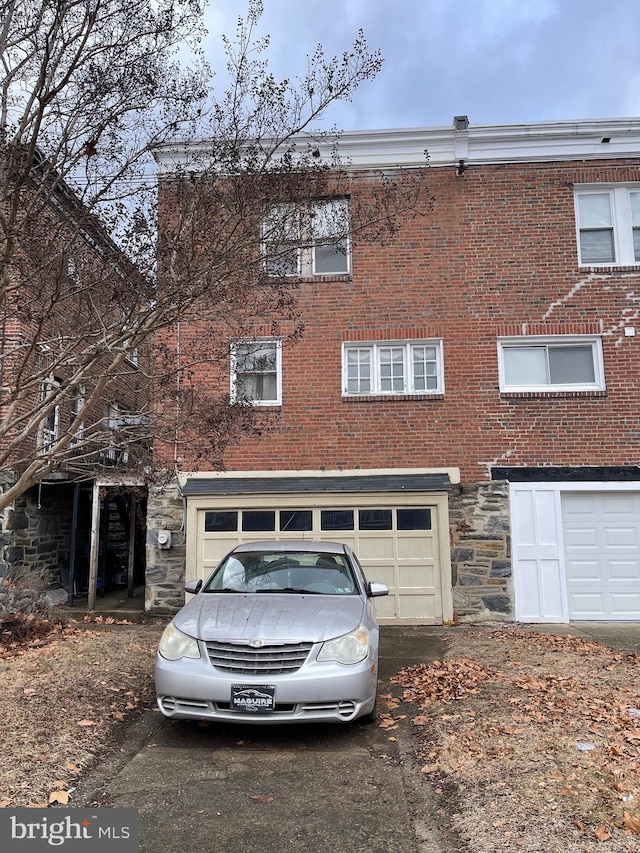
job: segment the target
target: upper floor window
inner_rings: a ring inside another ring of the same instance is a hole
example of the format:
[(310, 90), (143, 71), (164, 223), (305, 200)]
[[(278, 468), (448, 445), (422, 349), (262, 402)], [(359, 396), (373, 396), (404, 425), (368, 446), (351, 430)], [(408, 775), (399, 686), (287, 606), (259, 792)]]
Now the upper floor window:
[(282, 396), (281, 367), (281, 341), (276, 338), (254, 338), (232, 342), (231, 347), (231, 397), (233, 401), (245, 400), (257, 405), (280, 405)]
[(578, 235), (579, 257), (581, 265), (632, 265), (640, 262), (640, 184), (632, 185), (601, 185), (576, 188), (575, 195)]
[(504, 339), (498, 342), (500, 390), (508, 392), (604, 390), (605, 386), (601, 341), (599, 337), (585, 337), (557, 336), (546, 338), (520, 338)]
[(343, 343), (343, 395), (394, 394), (408, 395), (412, 394), (443, 393), (444, 387), (442, 360), (442, 341), (430, 341), (389, 342), (381, 343)]
[(350, 273), (349, 218), (348, 200), (343, 199), (315, 202), (304, 208), (288, 203), (274, 205), (268, 209), (263, 219), (262, 234), (265, 272), (274, 276), (313, 276), (346, 274)]

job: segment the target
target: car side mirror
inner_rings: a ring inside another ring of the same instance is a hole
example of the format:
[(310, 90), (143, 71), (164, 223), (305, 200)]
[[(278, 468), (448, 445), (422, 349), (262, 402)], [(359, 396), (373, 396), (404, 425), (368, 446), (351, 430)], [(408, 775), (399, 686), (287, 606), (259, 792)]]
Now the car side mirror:
[(203, 583), (202, 579), (197, 580), (192, 580), (186, 583), (184, 587), (186, 593), (197, 594), (201, 588)]
[(389, 594), (389, 589), (387, 585), (382, 583), (373, 582), (369, 582), (367, 588), (367, 593), (369, 597), (375, 597), (384, 596)]

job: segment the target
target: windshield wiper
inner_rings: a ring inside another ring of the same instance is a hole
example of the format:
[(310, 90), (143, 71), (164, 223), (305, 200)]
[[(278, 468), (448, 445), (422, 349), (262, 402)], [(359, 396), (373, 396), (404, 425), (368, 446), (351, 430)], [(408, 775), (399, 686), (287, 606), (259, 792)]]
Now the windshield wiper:
[(324, 594), (317, 590), (311, 590), (303, 588), (292, 587), (287, 587), (279, 591), (289, 593), (308, 594)]

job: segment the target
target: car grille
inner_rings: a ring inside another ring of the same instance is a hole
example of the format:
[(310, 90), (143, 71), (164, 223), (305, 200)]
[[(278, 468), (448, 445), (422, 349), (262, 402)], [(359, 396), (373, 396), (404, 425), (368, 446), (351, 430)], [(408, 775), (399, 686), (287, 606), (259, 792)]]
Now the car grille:
[(210, 662), (215, 668), (223, 671), (241, 674), (268, 674), (291, 673), (296, 672), (306, 660), (312, 647), (312, 643), (307, 643), (272, 645), (266, 645), (260, 648), (253, 648), (248, 645), (217, 642), (207, 642), (206, 646)]

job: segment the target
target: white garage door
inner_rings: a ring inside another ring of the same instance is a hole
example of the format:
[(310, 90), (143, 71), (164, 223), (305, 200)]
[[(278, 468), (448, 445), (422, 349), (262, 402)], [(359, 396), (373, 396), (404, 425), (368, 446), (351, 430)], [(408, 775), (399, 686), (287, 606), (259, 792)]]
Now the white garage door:
[[(368, 579), (386, 583), (390, 589), (390, 596), (374, 600), (380, 623), (411, 624), (441, 624), (444, 618), (450, 618), (450, 582), (443, 599), (443, 575), (450, 572), (448, 554), (448, 527), (446, 515), (446, 497), (432, 505), (407, 500), (407, 496), (398, 496), (398, 501), (390, 504), (394, 497), (388, 493), (378, 498), (369, 495), (356, 505), (346, 502), (346, 498), (326, 495), (285, 495), (242, 498), (234, 505), (227, 499), (190, 499), (188, 509), (189, 540), (186, 579), (205, 578), (225, 554), (239, 543), (258, 540), (317, 539), (342, 542), (351, 546), (358, 556)], [(444, 506), (444, 525), (441, 519)]]
[(562, 498), (562, 518), (569, 618), (576, 621), (585, 620), (620, 621), (640, 619), (640, 493), (626, 492), (604, 492), (600, 493), (563, 493)]

